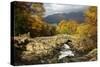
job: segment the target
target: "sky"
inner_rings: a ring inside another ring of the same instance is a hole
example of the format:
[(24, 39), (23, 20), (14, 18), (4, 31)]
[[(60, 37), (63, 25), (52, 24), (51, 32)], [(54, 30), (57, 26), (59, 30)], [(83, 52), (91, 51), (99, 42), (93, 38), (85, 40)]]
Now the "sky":
[(87, 7), (88, 9), (88, 6), (82, 5), (72, 5), (66, 4), (68, 5), (60, 4), (46, 4), (48, 3), (44, 4), (44, 7), (46, 11), (44, 16), (46, 17), (46, 16), (58, 13), (68, 13), (73, 12), (84, 11)]

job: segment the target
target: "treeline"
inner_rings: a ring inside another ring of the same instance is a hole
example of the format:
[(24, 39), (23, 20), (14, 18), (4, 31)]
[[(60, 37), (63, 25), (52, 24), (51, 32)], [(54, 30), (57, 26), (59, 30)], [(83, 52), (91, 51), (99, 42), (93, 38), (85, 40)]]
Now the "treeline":
[(83, 23), (82, 21), (81, 23), (74, 20), (63, 20), (59, 23), (57, 27), (57, 31), (58, 33), (62, 33), (74, 36), (78, 39), (76, 39), (77, 44), (74, 44), (74, 48), (78, 50), (79, 51), (87, 52), (93, 50), (91, 49), (97, 48), (97, 7), (93, 6), (90, 7), (85, 11), (84, 12), (85, 19)]
[(42, 36), (47, 36), (54, 35), (55, 27), (55, 26), (49, 24), (44, 21), (42, 15), (43, 17), (43, 15), (45, 11), (44, 7), (43, 9), (43, 4), (41, 3), (34, 3), (20, 2), (15, 2), (14, 5), (14, 9), (15, 7), (14, 11), (15, 17), (14, 16), (15, 22), (15, 31), (14, 29), (15, 33), (14, 36), (15, 34), (15, 36), (20, 34), (24, 34), (25, 33), (30, 32), (31, 36), (31, 37)]
[[(62, 20), (58, 25), (57, 29), (59, 33), (63, 33), (72, 34), (79, 34), (83, 36), (84, 34), (84, 36), (87, 35), (87, 36), (90, 35), (96, 34), (97, 30), (96, 28), (97, 26), (97, 8), (94, 6), (90, 7), (84, 12), (85, 19), (84, 22), (80, 22), (73, 20)], [(80, 24), (79, 25), (79, 23), (80, 23)]]
[(85, 18), (84, 22), (81, 22), (81, 23), (77, 21), (73, 20), (64, 20), (60, 21), (57, 25), (48, 24), (45, 20), (44, 22), (43, 15), (45, 11), (45, 10), (42, 3), (35, 3), (19, 2), (15, 2), (14, 7), (15, 7), (14, 11), (15, 17), (14, 16), (15, 20), (15, 36), (20, 34), (24, 34), (25, 33), (30, 32), (31, 37), (42, 36), (49, 36), (57, 34), (66, 34), (80, 36), (78, 35), (83, 36), (90, 37), (94, 36), (94, 39), (97, 35), (97, 8), (94, 6), (89, 7), (84, 13)]

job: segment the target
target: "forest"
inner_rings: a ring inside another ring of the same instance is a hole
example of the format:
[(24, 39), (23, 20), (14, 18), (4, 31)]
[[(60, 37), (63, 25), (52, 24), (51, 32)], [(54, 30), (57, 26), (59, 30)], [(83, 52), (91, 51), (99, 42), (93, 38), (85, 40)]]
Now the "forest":
[(44, 20), (44, 15), (46, 11), (43, 3), (22, 2), (13, 2), (14, 18), (14, 36), (10, 36), (12, 37), (12, 41), (14, 41), (13, 45), (14, 53), (14, 65), (21, 65), (38, 64), (44, 64), (61, 63), (77, 62), (88, 61), (96, 61), (97, 59), (97, 7), (95, 6), (88, 6), (88, 7), (83, 13), (84, 17), (84, 21), (79, 21), (71, 19), (64, 19), (59, 22), (55, 24), (49, 22)]

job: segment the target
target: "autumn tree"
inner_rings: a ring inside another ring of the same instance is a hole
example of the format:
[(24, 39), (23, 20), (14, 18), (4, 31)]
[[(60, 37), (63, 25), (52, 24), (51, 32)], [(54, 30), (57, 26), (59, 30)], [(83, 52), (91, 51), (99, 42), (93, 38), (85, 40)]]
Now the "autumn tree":
[[(80, 39), (80, 44), (77, 45), (81, 46), (80, 45), (84, 47), (84, 49), (89, 50), (97, 47), (97, 27), (95, 25), (87, 23), (84, 23), (80, 24), (77, 28), (76, 35), (77, 33), (78, 37), (80, 37), (79, 41)], [(83, 42), (83, 43), (82, 44), (82, 42)], [(87, 46), (87, 47), (86, 48), (86, 46)], [(89, 48), (88, 49), (88, 47), (89, 47)]]
[(44, 11), (43, 4), (41, 3), (37, 3), (23, 2), (14, 2), (14, 7), (13, 5), (14, 13), (14, 17), (15, 15), (14, 19), (15, 23), (14, 22), (15, 26), (14, 31), (15, 31), (15, 35), (21, 34), (34, 31), (39, 33), (39, 32), (43, 27), (43, 25), (42, 16), (45, 10)]
[(77, 28), (76, 33), (82, 36), (86, 36), (89, 37), (96, 34), (97, 33), (96, 28), (96, 27), (90, 24), (86, 23), (84, 23), (80, 24)]
[(61, 33), (74, 34), (76, 31), (78, 25), (77, 21), (71, 20), (63, 20), (58, 24), (57, 29), (57, 30), (60, 34)]
[(42, 3), (35, 3), (31, 5), (32, 10), (34, 14), (40, 16), (40, 17), (44, 15), (45, 10)]
[(77, 33), (79, 35), (87, 37), (89, 37), (96, 40), (97, 38), (97, 7), (93, 6), (89, 7), (84, 13), (85, 17), (85, 22), (81, 23), (77, 28), (76, 34)]
[[(92, 6), (90, 7), (84, 12), (85, 16), (85, 23), (82, 25), (81, 26), (85, 27), (82, 29), (79, 30), (82, 31), (83, 30), (82, 34), (87, 35), (87, 37), (91, 37), (91, 38), (96, 40), (97, 38), (97, 7), (96, 6)], [(81, 34), (81, 33), (80, 32), (80, 34)]]
[(97, 25), (97, 7), (96, 6), (92, 6), (88, 8), (85, 12), (85, 22), (89, 23), (90, 24)]
[(55, 31), (56, 27), (55, 29), (55, 26), (54, 26), (50, 24), (49, 24), (42, 19), (44, 18), (41, 18), (41, 17), (37, 15), (32, 15), (34, 16), (28, 17), (28, 28), (29, 30), (27, 31), (30, 31), (31, 37), (41, 36), (45, 36), (54, 35)]
[(42, 3), (38, 3), (24, 2), (14, 2), (14, 12), (15, 18), (14, 16), (15, 23), (15, 27), (14, 32), (15, 30), (15, 35), (17, 35), (25, 33), (30, 32), (31, 36), (33, 37), (40, 36), (44, 36), (53, 35), (54, 33), (55, 27), (49, 24), (43, 20), (43, 17), (42, 17), (45, 11), (45, 10)]

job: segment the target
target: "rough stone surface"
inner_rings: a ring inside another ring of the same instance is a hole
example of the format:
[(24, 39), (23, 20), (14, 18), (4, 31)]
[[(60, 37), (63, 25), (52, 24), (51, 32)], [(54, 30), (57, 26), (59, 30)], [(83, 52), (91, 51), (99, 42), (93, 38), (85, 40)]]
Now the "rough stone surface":
[[(23, 63), (26, 64), (34, 64), (49, 63), (65, 62), (83, 61), (92, 60), (96, 60), (96, 53), (94, 53), (96, 49), (92, 52), (88, 53), (90, 54), (87, 53), (86, 52), (84, 56), (82, 53), (83, 53), (87, 51), (88, 52), (91, 48), (91, 50), (95, 48), (96, 46), (92, 44), (94, 43), (90, 41), (92, 40), (86, 39), (87, 40), (82, 39), (78, 39), (77, 37), (69, 35), (63, 34), (57, 34), (59, 35), (44, 37), (40, 37), (30, 38), (30, 36), (28, 35), (23, 35), (14, 37), (14, 45), (16, 49), (16, 53), (17, 53), (16, 55), (19, 60), (20, 58), (20, 61), (18, 60), (20, 62), (23, 64)], [(75, 55), (74, 57), (68, 57), (70, 56), (64, 57), (65, 58), (59, 60), (58, 57), (59, 59), (60, 52), (62, 48), (65, 45), (63, 44), (68, 44), (68, 47), (69, 45), (71, 49), (69, 50), (72, 50)], [(86, 58), (88, 57), (92, 57), (90, 59)], [(81, 56), (80, 54), (82, 54), (82, 56), (83, 57), (78, 57)], [(77, 52), (81, 52), (79, 53), (77, 55)]]

